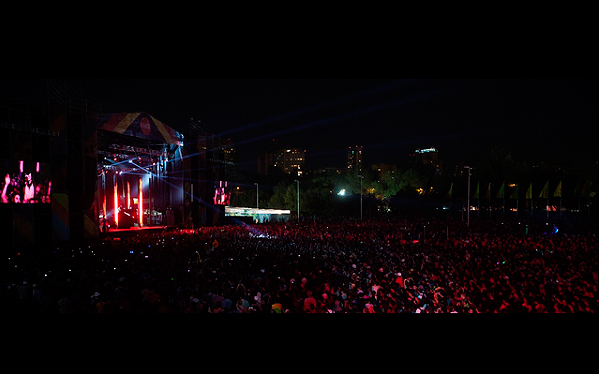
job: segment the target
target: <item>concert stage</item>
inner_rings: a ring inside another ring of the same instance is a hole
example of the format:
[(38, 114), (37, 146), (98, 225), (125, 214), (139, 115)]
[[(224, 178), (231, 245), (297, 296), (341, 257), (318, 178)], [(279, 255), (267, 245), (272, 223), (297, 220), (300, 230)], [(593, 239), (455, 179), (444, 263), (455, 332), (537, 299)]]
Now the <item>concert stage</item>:
[(183, 136), (153, 117), (146, 113), (118, 113), (105, 115), (97, 126), (97, 152), (98, 156), (96, 206), (98, 227), (102, 230), (105, 221), (113, 228), (104, 233), (113, 236), (128, 236), (144, 234), (181, 222), (183, 213), (178, 212), (179, 221), (175, 223), (175, 215), (173, 209), (184, 203), (184, 188), (181, 173)]
[(190, 123), (179, 124), (186, 136), (146, 112), (104, 113), (100, 104), (87, 101), (83, 91), (59, 82), (46, 81), (26, 100), (17, 100), (0, 106), (0, 190), (0, 234), (4, 246), (39, 243), (74, 241), (109, 236), (146, 235), (168, 227), (203, 227), (225, 224), (224, 207), (229, 204), (230, 193), (227, 179), (234, 167), (232, 145), (203, 128), (190, 117)]

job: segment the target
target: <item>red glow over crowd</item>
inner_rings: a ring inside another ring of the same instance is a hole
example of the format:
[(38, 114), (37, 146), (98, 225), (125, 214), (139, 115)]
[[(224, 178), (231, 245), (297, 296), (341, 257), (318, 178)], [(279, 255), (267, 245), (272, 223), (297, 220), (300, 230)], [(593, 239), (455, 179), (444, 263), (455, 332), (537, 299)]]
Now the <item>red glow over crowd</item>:
[(72, 313), (598, 313), (598, 248), (597, 227), (539, 222), (472, 222), (468, 229), (464, 222), (396, 219), (335, 222), (274, 223), (203, 228), (193, 231), (162, 231), (142, 237), (104, 239), (83, 245), (66, 244), (29, 254), (23, 253), (9, 258), (9, 270), (2, 275), (4, 312)]

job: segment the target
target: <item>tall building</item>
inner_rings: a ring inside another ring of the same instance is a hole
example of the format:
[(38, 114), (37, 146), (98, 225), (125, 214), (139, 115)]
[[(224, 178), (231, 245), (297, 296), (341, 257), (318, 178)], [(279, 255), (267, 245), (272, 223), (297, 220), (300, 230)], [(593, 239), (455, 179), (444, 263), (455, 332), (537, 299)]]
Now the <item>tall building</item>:
[(374, 164), (370, 167), (373, 172), (373, 174), (377, 176), (378, 180), (381, 180), (389, 173), (393, 175), (396, 175), (397, 171), (397, 166), (392, 164)]
[(304, 170), (305, 164), (305, 156), (306, 150), (302, 150), (294, 148), (286, 148), (278, 151), (275, 156), (275, 160), (274, 165), (282, 169), (285, 173), (300, 176), (302, 176)]
[(232, 139), (228, 139), (226, 140), (221, 140), (220, 145), (221, 152), (223, 152), (223, 160), (233, 165), (236, 162), (235, 157), (235, 150), (234, 143), (230, 140)]
[(416, 149), (413, 153), (409, 154), (409, 163), (416, 166), (419, 165), (431, 165), (436, 168), (441, 172), (443, 164), (442, 160), (439, 157), (439, 152), (437, 148), (431, 147), (430, 148)]
[(275, 154), (271, 152), (265, 152), (267, 153), (263, 153), (258, 156), (258, 173), (262, 175), (267, 175), (269, 170), (269, 167), (273, 166), (277, 166), (275, 164)]
[(268, 175), (270, 167), (276, 166), (276, 156), (279, 152), (280, 147), (277, 142), (274, 138), (267, 141), (263, 141), (257, 146), (262, 149), (263, 149), (263, 153), (259, 154), (257, 159), (258, 173), (262, 175)]
[(433, 147), (429, 147), (431, 148), (417, 149), (410, 155), (410, 160), (412, 164), (420, 165), (425, 164), (432, 164), (434, 165), (438, 163), (439, 153), (437, 149)]
[(362, 172), (362, 162), (363, 158), (362, 149), (363, 147), (357, 145), (353, 147), (349, 147), (347, 154), (347, 163), (346, 163), (348, 171), (355, 171)]

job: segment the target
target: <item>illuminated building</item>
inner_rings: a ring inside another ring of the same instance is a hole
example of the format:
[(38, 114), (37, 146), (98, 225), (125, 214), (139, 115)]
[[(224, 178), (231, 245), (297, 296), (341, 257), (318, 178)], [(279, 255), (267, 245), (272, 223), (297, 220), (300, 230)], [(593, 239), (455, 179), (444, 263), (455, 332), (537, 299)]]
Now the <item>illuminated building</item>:
[(397, 167), (396, 165), (388, 164), (373, 164), (372, 166), (371, 164), (371, 169), (378, 178), (378, 180), (382, 180), (388, 173), (390, 173), (394, 175), (397, 173)]
[(349, 147), (347, 154), (347, 163), (346, 163), (348, 171), (355, 171), (362, 172), (362, 162), (363, 158), (362, 149), (363, 147), (357, 145), (353, 147)]
[(234, 143), (230, 140), (232, 139), (228, 139), (226, 140), (221, 140), (221, 144), (220, 147), (223, 154), (223, 160), (232, 166), (235, 162), (235, 150)]
[(325, 167), (317, 169), (316, 173), (319, 175), (328, 176), (341, 175), (343, 171), (344, 173), (344, 168), (334, 167), (329, 166), (331, 167)]
[(218, 144), (216, 152), (218, 156), (210, 161), (222, 164), (223, 173), (223, 177), (228, 180), (232, 179), (235, 174), (236, 166), (236, 150), (233, 143), (230, 138), (225, 140), (217, 138), (217, 144)]
[(438, 149), (433, 147), (428, 147), (430, 148), (416, 149), (413, 153), (409, 154), (409, 163), (412, 165), (431, 165), (436, 168), (441, 172), (442, 166), (442, 162), (439, 158), (439, 153)]
[(302, 176), (305, 165), (305, 158), (306, 150), (302, 150), (294, 148), (286, 148), (278, 151), (275, 156), (274, 165), (282, 169), (285, 173), (300, 176)]

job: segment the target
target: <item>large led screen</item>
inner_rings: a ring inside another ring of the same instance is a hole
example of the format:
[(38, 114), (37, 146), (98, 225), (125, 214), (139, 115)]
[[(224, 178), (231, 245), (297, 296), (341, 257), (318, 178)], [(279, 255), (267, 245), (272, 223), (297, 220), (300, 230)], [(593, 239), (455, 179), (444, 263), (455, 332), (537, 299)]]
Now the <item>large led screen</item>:
[(0, 203), (39, 203), (50, 204), (50, 199), (51, 189), (50, 168), (49, 164), (31, 161), (2, 160), (0, 163), (0, 180), (1, 198)]
[(213, 197), (213, 201), (215, 205), (228, 205), (230, 204), (231, 194), (227, 185), (227, 181), (219, 181), (219, 184), (214, 186), (215, 190), (214, 189), (215, 193)]

